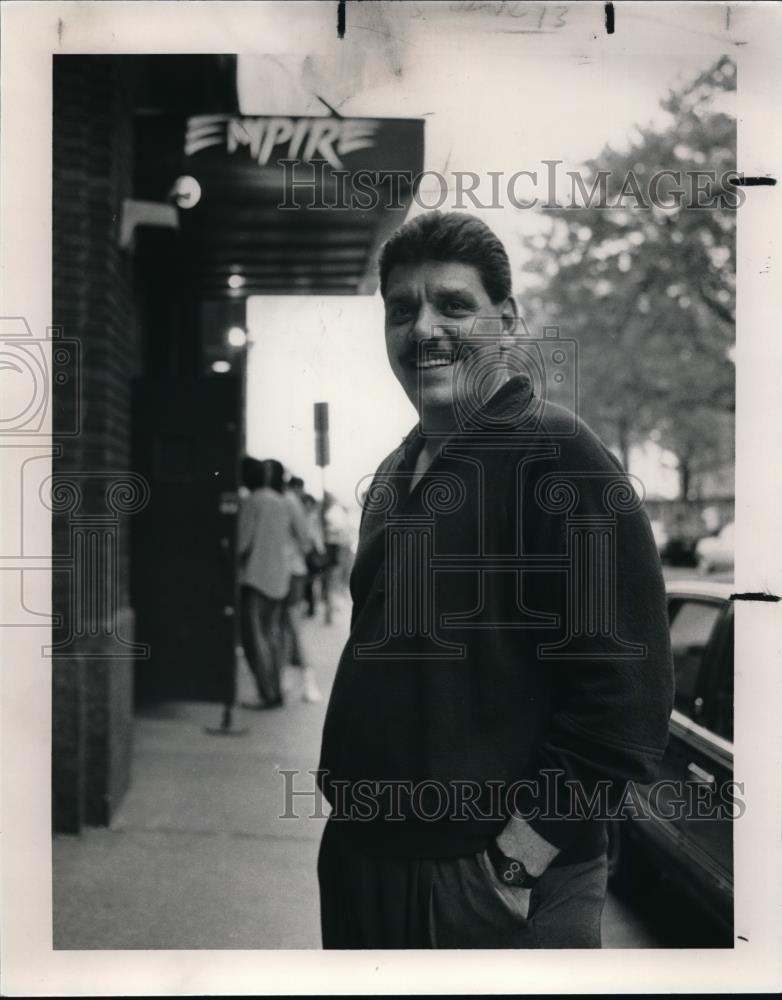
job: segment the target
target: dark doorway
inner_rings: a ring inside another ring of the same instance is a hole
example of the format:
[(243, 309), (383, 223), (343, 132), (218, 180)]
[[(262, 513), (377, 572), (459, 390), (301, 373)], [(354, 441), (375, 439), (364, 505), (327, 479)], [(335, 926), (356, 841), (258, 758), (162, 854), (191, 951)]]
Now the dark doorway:
[(136, 640), (149, 645), (149, 659), (136, 661), (136, 701), (158, 700), (169, 697), (190, 700), (222, 701), (229, 689), (234, 668), (235, 632), (235, 534), (241, 426), (241, 377), (229, 374), (186, 378), (142, 378), (134, 386), (133, 413), (134, 468), (149, 481), (151, 502), (134, 520), (132, 542), (132, 602), (136, 612)]

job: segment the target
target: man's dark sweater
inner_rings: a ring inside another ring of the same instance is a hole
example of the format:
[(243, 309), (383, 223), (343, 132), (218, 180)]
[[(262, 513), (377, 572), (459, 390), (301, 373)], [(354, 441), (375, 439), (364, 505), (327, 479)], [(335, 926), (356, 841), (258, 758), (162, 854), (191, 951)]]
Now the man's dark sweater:
[(601, 787), (614, 807), (629, 781), (649, 783), (666, 746), (672, 695), (672, 672), (662, 572), (648, 521), (621, 466), (587, 426), (563, 408), (537, 400), (526, 377), (515, 376), (455, 433), (411, 492), (408, 487), (422, 438), (418, 427), (383, 461), (367, 494), (351, 587), (354, 604), (350, 636), (340, 661), (325, 722), (319, 780), (324, 793), (362, 849), (406, 856), (449, 857), (479, 852), (504, 826), (511, 806), (528, 818), (532, 828), (561, 850), (555, 864), (596, 858), (605, 849), (605, 825), (582, 808)]

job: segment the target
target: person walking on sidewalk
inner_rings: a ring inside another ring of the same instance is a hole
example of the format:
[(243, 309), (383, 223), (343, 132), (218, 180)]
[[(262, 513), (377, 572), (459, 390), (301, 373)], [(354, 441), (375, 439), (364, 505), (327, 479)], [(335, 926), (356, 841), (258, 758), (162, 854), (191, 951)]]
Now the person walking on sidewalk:
[(287, 542), (291, 529), (291, 510), (283, 495), (283, 466), (275, 460), (258, 461), (248, 457), (243, 462), (242, 470), (244, 484), (250, 492), (244, 497), (240, 508), (238, 528), (239, 579), (241, 596), (241, 631), (243, 648), (257, 687), (259, 699), (258, 703), (244, 703), (244, 707), (267, 709), (282, 707), (283, 699), (280, 683), (281, 655), (281, 619), (282, 603), (289, 590), (290, 582)]
[(630, 782), (650, 783), (666, 747), (672, 700), (672, 669), (664, 585), (654, 539), (637, 493), (616, 459), (576, 414), (537, 395), (528, 369), (551, 365), (551, 378), (574, 386), (576, 373), (566, 367), (569, 344), (520, 337), (508, 255), (496, 235), (473, 215), (432, 212), (407, 222), (386, 244), (380, 257), (380, 286), (385, 308), (385, 338), (390, 367), (419, 414), (419, 423), (381, 464), (367, 492), (351, 584), (353, 603), (350, 635), (339, 663), (324, 725), (318, 784), (333, 808), (324, 831), (318, 862), (323, 942), (325, 948), (600, 948), (600, 917), (606, 893), (606, 820), (624, 799)]
[(307, 519), (308, 530), (312, 545), (306, 557), (307, 579), (305, 590), (307, 613), (307, 617), (315, 618), (317, 602), (321, 596), (322, 580), (328, 559), (323, 530), (323, 523), (319, 504), (311, 494), (306, 493), (301, 497)]
[(290, 578), (289, 590), (283, 603), (282, 614), (283, 646), (289, 663), (301, 674), (301, 699), (306, 702), (318, 702), (322, 700), (311, 661), (304, 646), (302, 628), (307, 579), (307, 556), (314, 544), (302, 500), (305, 485), (301, 478), (292, 475), (285, 486), (284, 498), (290, 511), (290, 526), (286, 546)]
[(333, 622), (334, 604), (334, 596), (337, 589), (341, 589), (345, 582), (342, 571), (345, 561), (343, 553), (350, 543), (349, 530), (346, 512), (342, 506), (330, 492), (324, 491), (321, 509), (323, 524), (323, 533), (326, 551), (326, 564), (321, 579), (322, 584), (321, 588), (325, 613), (324, 618), (325, 624), (329, 625)]

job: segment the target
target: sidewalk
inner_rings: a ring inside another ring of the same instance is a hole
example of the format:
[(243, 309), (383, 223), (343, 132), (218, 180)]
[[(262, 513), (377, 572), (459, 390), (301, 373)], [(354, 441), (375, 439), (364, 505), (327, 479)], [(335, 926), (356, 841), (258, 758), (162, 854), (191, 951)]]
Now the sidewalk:
[[(349, 605), (340, 597), (333, 626), (305, 619), (305, 636), (324, 697), (322, 704), (306, 704), (293, 697), (282, 711), (266, 713), (236, 709), (235, 723), (250, 727), (247, 736), (207, 736), (203, 726), (219, 724), (219, 706), (178, 703), (162, 705), (155, 716), (136, 717), (132, 786), (110, 828), (86, 829), (79, 837), (54, 837), (54, 946), (58, 949), (314, 949), (321, 948), (316, 860), (324, 820), (307, 818), (313, 799), (297, 799), (294, 808), (300, 819), (280, 819), (285, 809), (284, 780), (276, 768), (301, 770), (294, 786), (314, 790), (314, 780), (305, 772), (317, 766), (327, 696), (348, 629)], [(603, 915), (604, 948), (659, 947), (651, 929), (626, 905), (609, 896)], [(239, 677), (240, 699), (255, 697), (251, 679), (244, 666)]]
[[(86, 829), (79, 837), (54, 837), (54, 947), (61, 949), (221, 949), (320, 948), (320, 934), (316, 858), (324, 820), (308, 818), (314, 799), (298, 799), (294, 808), (301, 819), (279, 819), (285, 808), (284, 780), (275, 768), (302, 770), (295, 786), (314, 790), (314, 780), (305, 771), (317, 768), (326, 699), (348, 628), (348, 599), (338, 596), (333, 625), (305, 618), (305, 635), (325, 701), (307, 705), (293, 695), (284, 709), (267, 713), (236, 709), (234, 723), (250, 727), (247, 736), (207, 736), (204, 725), (219, 725), (219, 706), (185, 703), (165, 704), (154, 717), (135, 718), (132, 786), (110, 828)], [(242, 666), (239, 684), (240, 698), (254, 698), (251, 678)]]

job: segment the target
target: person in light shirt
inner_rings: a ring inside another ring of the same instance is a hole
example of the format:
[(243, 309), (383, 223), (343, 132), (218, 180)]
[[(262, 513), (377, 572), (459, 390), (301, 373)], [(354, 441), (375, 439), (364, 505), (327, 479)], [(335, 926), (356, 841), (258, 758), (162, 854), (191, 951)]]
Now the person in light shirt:
[(302, 624), (308, 572), (306, 559), (314, 544), (302, 498), (304, 491), (304, 481), (298, 477), (290, 476), (283, 495), (290, 511), (290, 528), (287, 539), (286, 547), (290, 576), (289, 590), (283, 603), (282, 620), (284, 647), (288, 660), (301, 676), (301, 699), (306, 702), (317, 702), (322, 700), (309, 654), (302, 633)]
[(283, 602), (290, 588), (290, 569), (288, 549), (288, 539), (292, 529), (292, 516), (290, 507), (283, 496), (283, 466), (276, 460), (258, 461), (248, 457), (243, 461), (242, 478), (249, 492), (243, 499), (239, 510), (238, 531), (239, 578), (241, 597), (241, 634), (245, 656), (256, 683), (259, 700), (242, 706), (260, 709), (279, 708), (284, 704), (280, 683), (281, 657), (281, 618)]
[(325, 623), (330, 625), (333, 620), (335, 591), (347, 584), (346, 564), (350, 557), (351, 534), (349, 521), (345, 510), (332, 493), (325, 491), (322, 504), (323, 532), (327, 556), (326, 566), (322, 576), (322, 593), (325, 609)]

